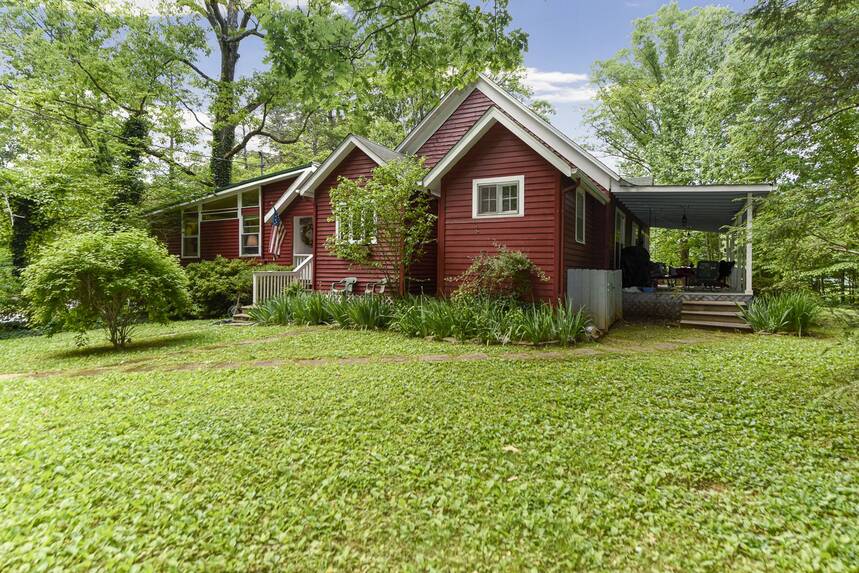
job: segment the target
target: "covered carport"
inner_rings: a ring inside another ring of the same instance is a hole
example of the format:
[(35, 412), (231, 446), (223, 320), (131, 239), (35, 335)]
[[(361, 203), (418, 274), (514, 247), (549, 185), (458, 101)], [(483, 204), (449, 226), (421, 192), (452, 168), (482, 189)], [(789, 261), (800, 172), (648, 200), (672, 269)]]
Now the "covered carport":
[(681, 229), (710, 232), (724, 232), (730, 227), (746, 226), (743, 243), (738, 245), (731, 237), (726, 242), (726, 257), (735, 260), (737, 265), (737, 291), (752, 295), (752, 270), (753, 252), (752, 228), (755, 200), (764, 197), (773, 190), (773, 186), (768, 184), (711, 185), (636, 185), (630, 184), (612, 188), (613, 195), (628, 209), (651, 228)]

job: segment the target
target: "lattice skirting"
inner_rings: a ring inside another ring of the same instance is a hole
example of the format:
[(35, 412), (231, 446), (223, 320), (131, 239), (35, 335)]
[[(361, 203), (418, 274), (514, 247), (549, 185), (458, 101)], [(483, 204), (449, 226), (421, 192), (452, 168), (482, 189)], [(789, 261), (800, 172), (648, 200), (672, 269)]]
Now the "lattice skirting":
[(734, 294), (699, 292), (663, 292), (659, 293), (629, 292), (622, 292), (623, 318), (648, 318), (680, 321), (683, 301), (726, 301), (747, 302), (753, 297), (749, 295), (738, 293)]

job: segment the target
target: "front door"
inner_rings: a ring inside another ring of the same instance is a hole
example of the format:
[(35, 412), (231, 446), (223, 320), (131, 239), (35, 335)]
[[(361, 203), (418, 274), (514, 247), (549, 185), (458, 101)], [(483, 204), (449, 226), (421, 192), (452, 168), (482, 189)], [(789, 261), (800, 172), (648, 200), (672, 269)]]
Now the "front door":
[(294, 217), (293, 226), (294, 230), (293, 247), (293, 253), (294, 265), (298, 265), (308, 255), (312, 254), (313, 228), (313, 217), (308, 216), (304, 217)]

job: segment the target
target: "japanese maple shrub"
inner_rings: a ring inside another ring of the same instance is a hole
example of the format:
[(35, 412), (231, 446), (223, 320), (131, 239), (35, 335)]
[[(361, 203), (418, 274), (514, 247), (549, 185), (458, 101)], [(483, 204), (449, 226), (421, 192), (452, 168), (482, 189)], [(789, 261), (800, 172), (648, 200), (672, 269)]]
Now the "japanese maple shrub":
[(88, 328), (104, 327), (114, 348), (123, 348), (128, 344), (135, 325), (144, 320), (165, 323), (171, 314), (185, 311), (190, 305), (187, 277), (175, 257), (169, 255), (164, 246), (142, 231), (130, 230), (117, 233), (92, 232), (61, 237), (45, 248), (41, 257), (26, 269), (23, 275), (25, 284), (24, 294), (29, 303), (29, 312), (34, 323), (46, 329), (49, 334), (62, 330), (73, 330), (83, 335)]

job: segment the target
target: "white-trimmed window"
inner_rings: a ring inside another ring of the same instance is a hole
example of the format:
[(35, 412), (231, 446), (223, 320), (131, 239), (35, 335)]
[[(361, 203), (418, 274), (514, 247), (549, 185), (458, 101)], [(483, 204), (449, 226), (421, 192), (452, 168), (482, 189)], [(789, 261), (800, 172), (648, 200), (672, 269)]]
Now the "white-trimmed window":
[(575, 219), (575, 238), (578, 243), (585, 244), (586, 242), (585, 226), (586, 222), (586, 197), (584, 189), (577, 189), (576, 192)]
[[(260, 188), (243, 192), (239, 197), (239, 226), (240, 256), (260, 256), (261, 252), (262, 232), (260, 205)], [(252, 212), (245, 212), (245, 208), (256, 207), (256, 210)]]
[(615, 227), (614, 231), (615, 247), (615, 264), (619, 267), (621, 259), (621, 252), (625, 245), (626, 239), (626, 216), (620, 209), (616, 209), (615, 218)]
[(237, 195), (231, 196), (203, 203), (202, 208), (202, 214), (201, 221), (204, 222), (236, 219), (238, 215), (237, 212)]
[(639, 226), (637, 222), (633, 221), (632, 223), (631, 242), (631, 246), (637, 246), (639, 239)]
[(340, 217), (335, 217), (335, 233), (338, 238), (353, 243), (372, 244), (376, 244), (377, 240), (375, 235), (376, 223), (376, 218), (374, 214), (368, 212), (360, 216), (355, 215), (346, 221), (341, 221)]
[(201, 211), (199, 205), (187, 209), (183, 209), (181, 213), (181, 258), (199, 258), (200, 254), (200, 227)]
[(524, 176), (477, 179), (473, 180), (473, 218), (519, 217), (524, 215)]
[(254, 207), (259, 206), (260, 194), (260, 189), (259, 188), (246, 191), (241, 194), (241, 200), (243, 208)]

